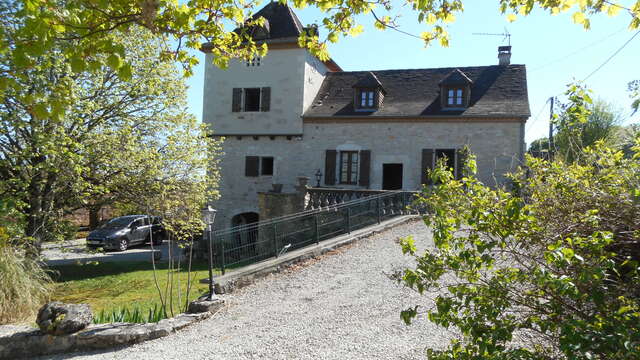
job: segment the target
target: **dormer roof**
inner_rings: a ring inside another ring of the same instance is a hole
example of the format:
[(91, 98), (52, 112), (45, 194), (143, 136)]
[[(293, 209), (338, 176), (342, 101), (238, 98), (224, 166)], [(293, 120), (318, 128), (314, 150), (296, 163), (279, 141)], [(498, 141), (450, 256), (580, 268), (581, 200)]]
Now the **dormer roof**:
[(444, 77), (439, 83), (440, 86), (455, 85), (469, 85), (474, 83), (464, 72), (457, 68), (456, 68)]
[(355, 88), (370, 88), (375, 89), (375, 88), (379, 89), (384, 92), (385, 92), (384, 88), (382, 84), (376, 75), (373, 72), (369, 71), (363, 74), (356, 82), (352, 87)]

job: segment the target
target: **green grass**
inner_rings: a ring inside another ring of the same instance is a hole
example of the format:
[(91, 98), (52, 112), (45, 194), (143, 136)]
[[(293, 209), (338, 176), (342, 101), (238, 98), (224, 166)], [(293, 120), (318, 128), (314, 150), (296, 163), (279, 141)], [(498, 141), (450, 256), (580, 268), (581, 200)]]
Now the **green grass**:
[[(68, 303), (88, 303), (95, 314), (116, 312), (124, 309), (138, 309), (145, 313), (160, 305), (160, 298), (154, 280), (151, 262), (103, 262), (97, 263), (66, 265), (51, 267), (59, 273), (53, 279), (57, 282), (51, 299)], [(186, 264), (181, 271), (173, 271), (173, 313), (179, 313), (184, 311), (187, 282)], [(194, 262), (192, 266), (190, 300), (197, 298), (208, 291), (208, 285), (199, 283), (201, 279), (208, 277), (208, 270), (206, 262)], [(167, 263), (158, 263), (156, 273), (160, 287), (164, 296), (167, 283)], [(181, 291), (180, 303), (178, 303), (178, 295)], [(180, 281), (180, 292), (178, 288), (178, 277)], [(168, 307), (169, 316), (173, 315)]]

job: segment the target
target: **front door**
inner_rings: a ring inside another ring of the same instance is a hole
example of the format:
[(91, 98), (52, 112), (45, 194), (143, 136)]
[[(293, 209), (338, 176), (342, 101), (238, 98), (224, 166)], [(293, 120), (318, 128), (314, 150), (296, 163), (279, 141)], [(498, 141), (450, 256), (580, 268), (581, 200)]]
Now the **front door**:
[(397, 164), (383, 164), (383, 173), (382, 190), (401, 190), (403, 186), (403, 163)]

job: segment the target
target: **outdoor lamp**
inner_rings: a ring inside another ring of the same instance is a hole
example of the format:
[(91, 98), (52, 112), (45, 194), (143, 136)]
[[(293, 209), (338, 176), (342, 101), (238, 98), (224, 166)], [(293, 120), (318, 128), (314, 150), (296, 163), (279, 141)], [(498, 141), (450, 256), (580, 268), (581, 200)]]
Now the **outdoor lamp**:
[(315, 176), (317, 181), (316, 187), (320, 187), (320, 181), (322, 177), (323, 174), (321, 173), (320, 169), (317, 169), (316, 174), (315, 172)]
[(216, 214), (217, 210), (213, 209), (209, 204), (201, 211), (203, 221), (206, 225), (205, 233), (208, 244), (208, 259), (209, 281), (209, 295), (208, 300), (213, 300), (214, 296), (213, 267), (212, 240), (211, 236), (212, 230), (212, 225), (215, 219)]

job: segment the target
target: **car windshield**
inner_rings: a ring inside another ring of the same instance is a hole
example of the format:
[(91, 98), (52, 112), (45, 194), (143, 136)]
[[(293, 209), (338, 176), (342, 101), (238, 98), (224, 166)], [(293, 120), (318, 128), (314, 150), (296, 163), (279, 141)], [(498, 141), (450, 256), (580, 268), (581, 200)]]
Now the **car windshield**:
[(126, 227), (135, 219), (126, 217), (122, 217), (120, 218), (116, 218), (112, 219), (101, 226), (100, 228), (105, 229), (122, 228)]

